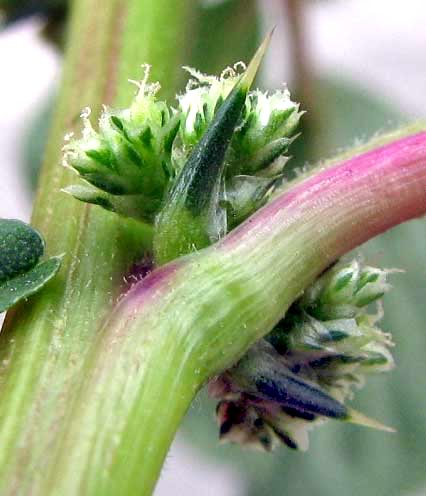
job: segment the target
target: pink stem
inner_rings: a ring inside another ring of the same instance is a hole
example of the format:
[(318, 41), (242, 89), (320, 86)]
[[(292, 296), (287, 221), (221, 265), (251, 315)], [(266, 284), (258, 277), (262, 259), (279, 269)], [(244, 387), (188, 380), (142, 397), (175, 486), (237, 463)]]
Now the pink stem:
[[(259, 237), (275, 235), (285, 227), (289, 228), (301, 221), (310, 224), (309, 220), (317, 220), (309, 227), (318, 230), (318, 241), (325, 234), (329, 239), (332, 234), (329, 230), (332, 223), (341, 248), (334, 255), (339, 256), (369, 239), (400, 223), (425, 214), (426, 210), (426, 132), (420, 132), (350, 159), (338, 165), (320, 172), (280, 195), (236, 229), (222, 241), (221, 246), (225, 249), (244, 243), (256, 243)], [(340, 221), (345, 224), (343, 231), (339, 231), (338, 226)]]
[[(216, 245), (200, 252), (197, 256), (202, 258), (204, 252), (217, 252), (226, 264), (237, 265), (251, 273), (262, 273), (263, 286), (272, 289), (280, 277), (288, 277), (288, 284), (300, 291), (331, 263), (344, 254), (371, 238), (398, 224), (426, 213), (426, 132), (420, 132), (354, 157), (330, 168), (326, 168), (282, 193)], [(197, 265), (198, 261), (189, 256), (160, 268), (134, 286), (121, 303), (121, 311), (129, 305), (128, 311), (133, 313), (135, 303), (141, 311), (141, 304), (161, 288), (166, 291), (177, 272), (189, 273), (193, 264)], [(292, 268), (289, 274), (289, 264)]]
[[(70, 421), (60, 450), (62, 471), (57, 483), (78, 485), (73, 469), (76, 463), (85, 466), (97, 465), (107, 467), (101, 487), (114, 489), (112, 481), (136, 480), (144, 495), (151, 491), (154, 479), (147, 486), (146, 474), (157, 473), (179, 422), (199, 387), (208, 379), (228, 368), (247, 352), (250, 346), (274, 327), (297, 296), (336, 258), (373, 236), (403, 221), (426, 213), (426, 132), (421, 132), (319, 172), (281, 194), (218, 244), (161, 267), (133, 286), (114, 309), (85, 365), (86, 380), (79, 399), (69, 415)], [(81, 427), (90, 426), (96, 418), (96, 431)]]

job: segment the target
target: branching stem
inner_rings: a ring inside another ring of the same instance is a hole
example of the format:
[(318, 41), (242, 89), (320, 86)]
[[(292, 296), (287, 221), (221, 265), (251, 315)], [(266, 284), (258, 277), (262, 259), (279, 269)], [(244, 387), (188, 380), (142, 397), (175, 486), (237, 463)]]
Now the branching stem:
[(157, 270), (130, 290), (113, 310), (86, 364), (85, 373), (87, 379), (69, 416), (68, 428), (60, 448), (56, 476), (50, 487), (62, 495), (80, 490), (87, 494), (116, 494), (120, 490), (126, 493), (150, 495), (171, 441), (183, 415), (195, 394), (205, 381), (237, 361), (251, 345), (273, 327), (304, 288), (338, 257), (374, 236), (398, 224), (426, 213), (426, 133), (422, 131), (319, 171), (287, 190), (216, 245), (180, 259)]

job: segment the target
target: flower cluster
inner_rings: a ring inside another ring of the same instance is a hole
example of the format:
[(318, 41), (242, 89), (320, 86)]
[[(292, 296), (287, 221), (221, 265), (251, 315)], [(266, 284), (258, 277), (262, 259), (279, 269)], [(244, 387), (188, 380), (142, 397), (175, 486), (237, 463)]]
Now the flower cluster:
[[(283, 171), (288, 159), (285, 155), (294, 137), (294, 132), (302, 115), (297, 104), (292, 101), (288, 90), (284, 89), (271, 94), (257, 90), (248, 93), (243, 106), (239, 123), (233, 135), (226, 158), (225, 178), (222, 199), (226, 203), (228, 212), (228, 224), (231, 228), (238, 224), (259, 208), (267, 199), (274, 187), (283, 176)], [(186, 68), (192, 77), (184, 94), (178, 96), (181, 119), (180, 135), (184, 158), (205, 132), (217, 111), (241, 77), (237, 71), (239, 67), (245, 69), (244, 64), (238, 63), (232, 68), (227, 68), (220, 77), (204, 75), (190, 68)]]
[[(345, 401), (352, 398), (354, 390), (363, 386), (367, 374), (391, 370), (394, 363), (389, 348), (392, 344), (390, 335), (383, 332), (376, 326), (381, 317), (379, 300), (390, 288), (386, 278), (390, 271), (366, 266), (357, 261), (347, 264), (339, 264), (324, 273), (289, 310), (286, 316), (264, 340), (256, 344), (238, 364), (210, 384), (210, 392), (213, 397), (220, 399), (217, 414), (221, 438), (233, 442), (250, 445), (270, 451), (281, 441), (291, 448), (305, 450), (308, 446), (308, 431), (314, 426), (328, 418), (347, 420), (372, 426), (376, 423), (344, 406)], [(373, 313), (369, 311), (369, 304), (377, 301), (378, 309)]]
[(120, 214), (152, 223), (171, 178), (175, 173), (172, 163), (172, 146), (179, 128), (179, 116), (162, 101), (155, 96), (160, 86), (148, 84), (147, 80), (149, 72), (147, 67), (144, 80), (140, 83), (138, 93), (129, 108), (116, 111), (105, 107), (99, 121), (99, 131), (94, 131), (89, 119), (90, 113), (87, 109), (82, 114), (84, 126), (82, 138), (70, 141), (64, 148), (66, 165), (72, 167), (87, 182), (83, 185), (73, 185), (64, 190), (80, 200), (96, 204)]
[[(115, 110), (105, 107), (99, 121), (98, 131), (93, 128), (87, 110), (82, 113), (84, 125), (82, 137), (78, 139), (72, 138), (65, 146), (65, 164), (75, 170), (85, 182), (68, 187), (64, 190), (80, 200), (96, 204), (108, 210), (153, 224), (176, 180), (197, 144), (217, 115), (218, 110), (242, 77), (236, 68), (227, 68), (220, 77), (203, 75), (192, 69), (187, 69), (192, 77), (185, 92), (177, 97), (177, 108), (173, 108), (157, 98), (158, 84), (148, 84), (148, 67), (137, 94), (130, 107), (123, 110)], [(221, 186), (220, 201), (225, 207), (229, 229), (241, 222), (267, 200), (269, 194), (282, 175), (286, 160), (285, 155), (301, 115), (296, 104), (291, 101), (287, 90), (276, 92), (270, 95), (257, 90), (248, 93), (227, 153), (219, 182)]]

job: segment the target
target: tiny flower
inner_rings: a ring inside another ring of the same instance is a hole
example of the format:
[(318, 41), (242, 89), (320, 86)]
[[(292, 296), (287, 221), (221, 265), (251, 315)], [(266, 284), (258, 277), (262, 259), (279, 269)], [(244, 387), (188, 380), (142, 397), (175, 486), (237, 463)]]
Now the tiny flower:
[[(285, 89), (269, 93), (256, 90), (249, 93), (244, 111), (241, 125), (234, 135), (229, 161), (229, 170), (234, 174), (247, 174), (252, 175), (257, 173), (267, 176), (273, 175), (283, 168), (286, 162), (285, 154), (293, 139), (293, 135), (301, 116), (298, 105), (291, 100), (289, 91)], [(276, 167), (271, 167), (272, 163)]]
[(361, 267), (360, 263), (355, 260), (349, 264), (338, 265), (327, 272), (323, 277), (319, 278), (311, 288), (305, 292), (302, 303), (304, 307), (309, 308), (310, 313), (319, 318), (328, 320), (330, 319), (355, 317), (363, 307), (381, 298), (391, 287), (386, 281), (387, 275), (393, 271), (365, 266)]
[[(234, 133), (227, 159), (227, 176), (242, 175), (252, 175), (258, 172), (267, 176), (271, 175), (272, 170), (264, 170), (287, 151), (289, 145), (300, 118), (299, 105), (291, 101), (289, 91), (285, 89), (271, 94), (257, 90), (249, 92), (242, 110), (239, 124)], [(178, 96), (179, 108), (181, 112), (181, 121), (180, 136), (184, 147), (190, 149), (197, 143), (208, 127), (217, 111), (241, 77), (237, 71), (238, 67), (245, 68), (244, 64), (240, 63), (233, 67), (229, 67), (218, 77), (205, 75), (191, 68), (185, 68), (193, 78), (189, 83), (184, 94)], [(281, 159), (281, 169), (287, 160)], [(272, 176), (276, 174), (278, 167), (274, 167)]]
[(223, 400), (218, 403), (217, 407), (216, 414), (220, 428), (220, 440), (227, 441), (265, 451), (271, 451), (278, 445), (277, 436), (273, 428), (267, 423), (263, 419), (254, 407), (250, 407), (244, 400), (229, 401)]
[[(239, 75), (234, 68), (228, 68), (218, 77), (203, 74), (195, 69), (188, 67), (183, 67), (194, 79), (190, 79), (184, 93), (177, 96), (179, 108), (181, 112), (181, 125), (179, 133), (183, 144), (186, 148), (191, 148), (196, 145), (213, 119), (216, 112), (238, 81)], [(244, 65), (241, 66), (245, 69)]]

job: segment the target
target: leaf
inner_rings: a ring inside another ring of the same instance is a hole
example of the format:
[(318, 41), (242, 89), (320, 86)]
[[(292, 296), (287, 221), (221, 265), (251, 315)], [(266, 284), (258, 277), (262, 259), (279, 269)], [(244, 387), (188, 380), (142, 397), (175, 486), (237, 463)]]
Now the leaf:
[(42, 262), (27, 272), (7, 281), (0, 286), (0, 312), (3, 312), (21, 300), (32, 295), (41, 289), (58, 271), (62, 260), (58, 257), (52, 257), (49, 260)]
[(10, 219), (0, 219), (0, 313), (8, 309), (22, 299), (32, 295), (56, 274), (60, 265), (60, 257), (54, 257), (38, 264), (40, 258), (43, 254), (45, 245), (42, 236), (35, 229), (21, 221)]
[(0, 283), (7, 280), (28, 270), (35, 266), (44, 251), (44, 242), (40, 234), (35, 230), (21, 221), (10, 219), (0, 219)]

